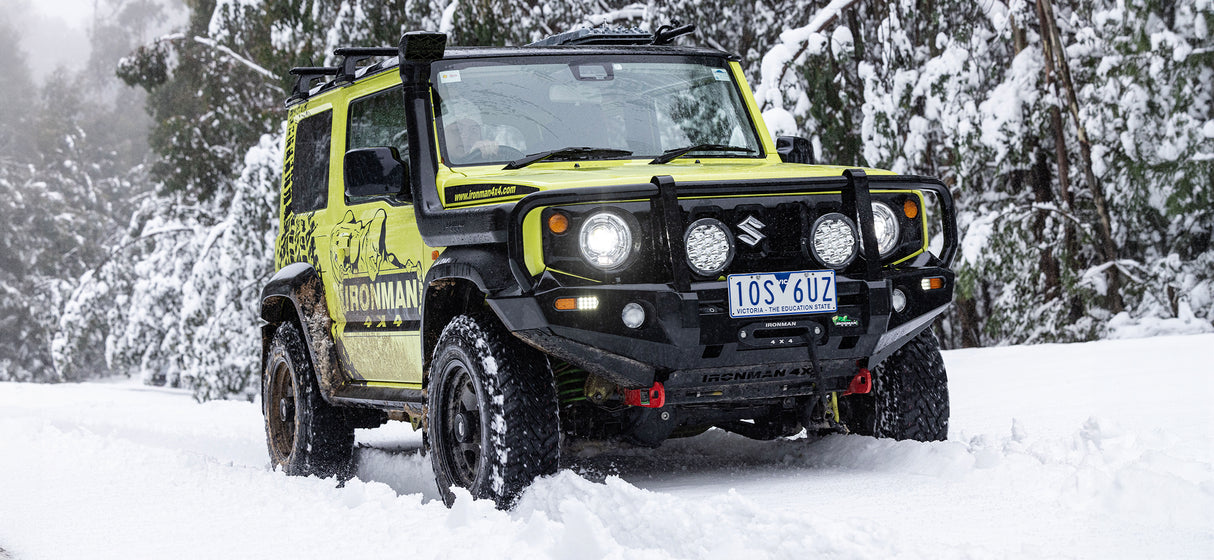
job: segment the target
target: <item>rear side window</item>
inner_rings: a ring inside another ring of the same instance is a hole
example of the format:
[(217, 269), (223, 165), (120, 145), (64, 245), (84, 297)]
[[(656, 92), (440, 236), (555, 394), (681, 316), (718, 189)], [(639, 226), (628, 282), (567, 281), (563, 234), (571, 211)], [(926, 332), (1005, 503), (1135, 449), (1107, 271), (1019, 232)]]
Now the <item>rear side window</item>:
[(330, 153), (332, 114), (330, 110), (306, 118), (297, 123), (294, 150), (294, 166), (292, 172), (292, 196), (291, 211), (298, 214), (326, 208)]

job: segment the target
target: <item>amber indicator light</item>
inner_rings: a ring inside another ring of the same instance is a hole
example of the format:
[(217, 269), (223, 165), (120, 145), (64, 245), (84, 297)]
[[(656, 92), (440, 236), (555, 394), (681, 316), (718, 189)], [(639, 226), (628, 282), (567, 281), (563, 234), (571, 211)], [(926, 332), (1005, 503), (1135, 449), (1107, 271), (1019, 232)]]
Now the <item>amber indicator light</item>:
[(917, 217), (919, 212), (919, 209), (916, 203), (912, 200), (907, 199), (904, 203), (903, 207), (905, 216), (908, 218), (913, 219)]
[(547, 222), (549, 230), (554, 234), (563, 234), (569, 230), (569, 219), (565, 214), (557, 212), (550, 215)]
[(555, 309), (564, 311), (575, 310), (577, 307), (577, 298), (557, 298), (554, 303)]
[(921, 279), (921, 288), (924, 290), (936, 290), (944, 287), (944, 279), (940, 277), (930, 277)]

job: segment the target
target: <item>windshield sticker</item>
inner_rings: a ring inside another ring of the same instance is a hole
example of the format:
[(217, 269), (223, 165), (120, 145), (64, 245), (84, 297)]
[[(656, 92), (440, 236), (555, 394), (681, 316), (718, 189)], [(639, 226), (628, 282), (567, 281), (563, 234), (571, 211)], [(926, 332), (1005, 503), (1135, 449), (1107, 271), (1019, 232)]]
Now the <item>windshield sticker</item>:
[(441, 83), (454, 83), (461, 82), (461, 76), (459, 70), (448, 70), (440, 72), (439, 77)]
[(727, 70), (719, 68), (712, 69), (713, 77), (718, 81), (731, 81)]

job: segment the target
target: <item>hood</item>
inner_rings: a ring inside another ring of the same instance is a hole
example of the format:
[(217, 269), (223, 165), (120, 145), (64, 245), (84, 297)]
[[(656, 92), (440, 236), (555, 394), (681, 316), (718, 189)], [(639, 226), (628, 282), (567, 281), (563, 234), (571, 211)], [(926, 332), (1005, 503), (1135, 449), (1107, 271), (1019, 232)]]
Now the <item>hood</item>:
[[(655, 175), (670, 175), (676, 182), (713, 180), (718, 181), (841, 176), (844, 170), (855, 168), (846, 166), (791, 164), (770, 159), (752, 160), (687, 158), (677, 163), (649, 164), (647, 160), (608, 160), (539, 162), (518, 170), (504, 170), (501, 165), (473, 166), (452, 168), (441, 166), (437, 182), (446, 207), (456, 207), (476, 204), (509, 202), (535, 192), (561, 189), (649, 183)], [(891, 171), (863, 168), (868, 175), (893, 175)]]

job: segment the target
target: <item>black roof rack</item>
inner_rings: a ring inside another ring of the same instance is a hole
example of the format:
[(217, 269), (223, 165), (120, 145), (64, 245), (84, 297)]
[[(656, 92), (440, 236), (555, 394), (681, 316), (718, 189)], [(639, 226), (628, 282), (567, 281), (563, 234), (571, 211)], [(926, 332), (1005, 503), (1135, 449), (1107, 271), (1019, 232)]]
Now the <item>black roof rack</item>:
[(613, 26), (603, 26), (573, 30), (553, 35), (527, 45), (533, 47), (577, 45), (662, 45), (669, 44), (675, 38), (694, 31), (695, 25), (682, 25), (677, 21), (671, 25), (662, 25), (654, 34), (635, 27)]
[(643, 45), (652, 44), (654, 39), (653, 34), (634, 27), (615, 26), (615, 27), (602, 26), (598, 27), (577, 29), (553, 35), (527, 45), (533, 47), (573, 45)]
[(297, 67), (291, 69), (289, 73), (298, 77), (296, 81), (291, 95), (289, 99), (306, 98), (310, 90), (317, 85), (317, 82), (322, 81), (327, 77), (337, 75), (341, 70), (341, 68), (335, 67)]
[(339, 66), (313, 67), (298, 67), (290, 69), (290, 75), (299, 76), (287, 101), (290, 105), (292, 101), (306, 99), (313, 88), (327, 82), (329, 77), (333, 77), (332, 83), (337, 84), (354, 82), (358, 71), (366, 62), (375, 58), (394, 57), (398, 55), (398, 49), (390, 47), (342, 47), (334, 50), (334, 54), (343, 58)]
[[(297, 67), (290, 70), (290, 74), (298, 76), (287, 102), (288, 106), (308, 98), (313, 89), (319, 86), (326, 88), (352, 83), (359, 75), (360, 70), (365, 75), (391, 66), (392, 61), (388, 60), (368, 64), (373, 58), (397, 58), (401, 51), (396, 47), (342, 47), (334, 50), (334, 55), (343, 57), (339, 65), (322, 67)], [(683, 25), (675, 22), (671, 25), (662, 25), (654, 34), (635, 27), (615, 26), (603, 26), (579, 29), (557, 34), (530, 44), (525, 47), (573, 46), (617, 46), (640, 45), (667, 45), (676, 38), (694, 30), (694, 25)]]
[(336, 79), (337, 82), (350, 82), (354, 81), (357, 70), (364, 63), (375, 58), (392, 57), (398, 56), (399, 50), (394, 47), (342, 47), (334, 50), (334, 54), (342, 57), (341, 70)]

